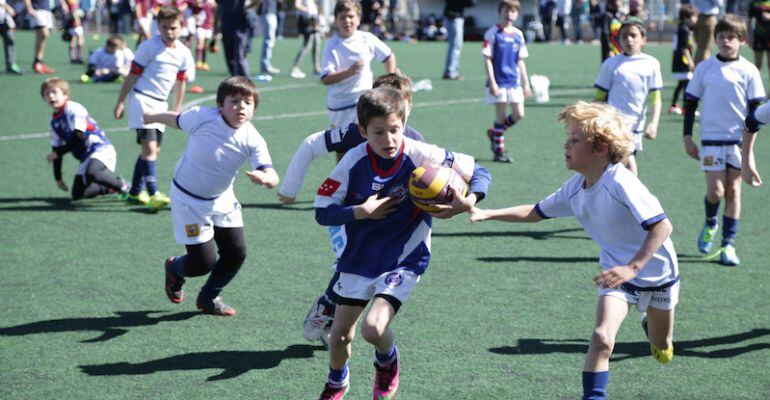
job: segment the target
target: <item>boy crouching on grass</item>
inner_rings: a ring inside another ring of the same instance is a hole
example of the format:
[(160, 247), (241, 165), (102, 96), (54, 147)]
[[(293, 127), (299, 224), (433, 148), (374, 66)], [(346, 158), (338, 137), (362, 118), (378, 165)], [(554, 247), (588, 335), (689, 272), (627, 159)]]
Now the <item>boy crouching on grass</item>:
[(558, 190), (535, 205), (522, 205), (509, 208), (493, 210), (471, 209), (471, 222), (498, 220), (512, 222), (537, 222), (547, 218), (575, 216), (590, 236), (601, 248), (600, 257), (601, 271), (594, 279), (599, 288), (596, 324), (585, 360), (583, 376), (583, 399), (605, 399), (607, 395), (606, 387), (609, 379), (609, 361), (615, 342), (616, 335), (632, 304), (646, 314), (642, 323), (651, 345), (651, 353), (659, 363), (668, 363), (673, 357), (673, 343), (674, 309), (678, 301), (679, 277), (677, 258), (670, 236), (673, 228), (657, 199), (622, 162), (633, 147), (633, 140), (624, 116), (612, 107), (603, 104), (579, 102), (562, 110), (558, 119), (566, 124), (567, 138), (564, 146), (566, 168), (578, 172)]
[(149, 124), (158, 123), (187, 131), (189, 135), (187, 147), (176, 165), (170, 190), (172, 219), (176, 242), (186, 245), (187, 255), (168, 258), (165, 263), (165, 290), (170, 302), (179, 303), (184, 299), (182, 287), (186, 278), (210, 274), (207, 281), (201, 289), (196, 302), (197, 308), (208, 315), (235, 316), (236, 310), (224, 303), (219, 295), (227, 284), (235, 277), (246, 257), (246, 248), (241, 207), (233, 191), (233, 184), (240, 166), (248, 160), (253, 169), (245, 173), (253, 183), (272, 189), (278, 184), (279, 178), (272, 165), (266, 142), (250, 122), (259, 100), (256, 86), (246, 77), (234, 76), (222, 81), (217, 92), (217, 107), (194, 107), (181, 114), (177, 112), (144, 113), (144, 122)]

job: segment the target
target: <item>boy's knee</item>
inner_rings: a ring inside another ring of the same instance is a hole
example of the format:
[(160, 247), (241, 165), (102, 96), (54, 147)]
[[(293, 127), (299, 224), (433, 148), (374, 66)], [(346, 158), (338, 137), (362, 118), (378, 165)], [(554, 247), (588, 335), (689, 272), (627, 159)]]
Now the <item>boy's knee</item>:
[(236, 269), (239, 269), (245, 261), (247, 255), (246, 248), (245, 244), (243, 245), (234, 245), (229, 247), (226, 252), (225, 252), (220, 256), (227, 261), (226, 263)]
[(365, 341), (371, 343), (375, 343), (379, 341), (383, 336), (385, 332), (386, 326), (381, 326), (374, 321), (365, 320), (361, 327), (361, 334)]
[(601, 328), (596, 328), (592, 335), (591, 342), (591, 346), (595, 353), (605, 353), (609, 356), (610, 355), (614, 346), (614, 338), (605, 330)]
[(207, 255), (195, 257), (187, 257), (187, 263), (186, 267), (188, 276), (193, 277), (205, 275), (209, 273), (213, 268), (217, 260), (216, 255), (212, 254), (213, 255)]
[(354, 337), (354, 331), (342, 333), (339, 333), (332, 330), (329, 340), (330, 345), (334, 347), (343, 347), (349, 345), (353, 341)]

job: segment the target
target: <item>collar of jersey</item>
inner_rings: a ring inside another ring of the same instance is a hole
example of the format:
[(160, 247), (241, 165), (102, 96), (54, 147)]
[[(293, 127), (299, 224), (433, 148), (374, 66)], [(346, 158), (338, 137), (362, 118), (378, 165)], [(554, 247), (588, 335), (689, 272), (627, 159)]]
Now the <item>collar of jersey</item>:
[(502, 27), (499, 23), (495, 25), (497, 26), (497, 27), (500, 32), (507, 36), (516, 36), (516, 34), (515, 30), (510, 32), (506, 32), (504, 27)]
[(65, 100), (64, 104), (62, 106), (59, 110), (55, 110), (53, 114), (53, 116), (54, 118), (59, 117), (63, 114), (65, 109), (68, 102), (68, 100)]
[(390, 177), (397, 171), (398, 171), (403, 161), (404, 155), (405, 142), (403, 141), (397, 157), (394, 164), (390, 169), (386, 171), (381, 168), (377, 165), (376, 154), (371, 148), (367, 142), (366, 148), (369, 159), (373, 169), (378, 176), (382, 178)]

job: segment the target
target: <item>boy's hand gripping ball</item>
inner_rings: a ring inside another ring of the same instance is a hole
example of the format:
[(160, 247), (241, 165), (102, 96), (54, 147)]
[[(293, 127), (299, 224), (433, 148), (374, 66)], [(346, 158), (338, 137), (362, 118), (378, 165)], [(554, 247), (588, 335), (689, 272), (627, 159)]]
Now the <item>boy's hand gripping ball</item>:
[(452, 202), (454, 196), (451, 187), (457, 188), (463, 196), (467, 195), (468, 190), (468, 186), (459, 173), (450, 168), (437, 165), (425, 165), (415, 169), (410, 176), (409, 185), (409, 192), (412, 202), (421, 209), (427, 212), (436, 212), (440, 210), (433, 205), (440, 204), (448, 204)]

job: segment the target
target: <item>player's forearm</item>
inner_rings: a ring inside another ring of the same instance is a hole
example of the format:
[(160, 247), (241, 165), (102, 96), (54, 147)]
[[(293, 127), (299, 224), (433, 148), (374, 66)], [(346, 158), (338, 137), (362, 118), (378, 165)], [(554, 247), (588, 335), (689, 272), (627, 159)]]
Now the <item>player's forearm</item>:
[(649, 228), (647, 235), (641, 247), (632, 260), (627, 264), (638, 273), (647, 263), (669, 237), (673, 231), (673, 227), (667, 218), (656, 223)]
[(496, 86), (496, 82), (494, 78), (494, 68), (492, 60), (490, 57), (485, 57), (485, 70), (489, 84), (491, 87), (494, 83)]
[(486, 210), (488, 220), (495, 220), (507, 222), (537, 222), (543, 219), (535, 210), (535, 205), (523, 205), (500, 209)]
[(178, 120), (179, 112), (170, 111), (168, 112), (163, 112), (157, 113), (149, 112), (144, 114), (143, 118), (145, 123), (149, 124), (156, 123), (160, 123), (173, 128), (180, 129), (177, 122)]
[(321, 78), (322, 84), (329, 85), (337, 83), (355, 74), (355, 71), (351, 71), (350, 69), (346, 69), (341, 71), (332, 73), (326, 75)]
[(138, 75), (133, 74), (129, 74), (125, 79), (121, 87), (118, 97), (117, 103), (124, 103), (125, 99), (128, 94), (133, 88), (135, 84), (139, 77)]
[(174, 88), (174, 101), (172, 111), (179, 111), (182, 105), (184, 99), (186, 87), (186, 81), (176, 81)]
[(742, 136), (743, 145), (742, 146), (742, 160), (747, 163), (753, 156), (753, 150), (756, 138), (756, 133), (752, 133), (744, 130)]
[(650, 125), (652, 125), (657, 128), (659, 123), (662, 110), (662, 103), (660, 95), (660, 91), (656, 91), (652, 92), (657, 94), (651, 97), (652, 112), (652, 116), (650, 121)]
[(300, 190), (306, 174), (313, 160), (323, 154), (327, 154), (323, 130), (309, 136), (302, 142), (292, 158), (288, 167), (284, 175), (283, 183), (279, 191), (280, 194), (290, 197), (296, 198)]
[(524, 89), (530, 86), (527, 70), (524, 60), (519, 60), (518, 62), (518, 66), (520, 74), (521, 80), (521, 85)]
[(28, 11), (35, 11), (35, 10), (31, 2), (31, 0), (24, 0), (24, 2), (25, 6)]
[(384, 64), (386, 72), (387, 73), (396, 73), (397, 71), (397, 64), (396, 57), (395, 53), (391, 53), (391, 55), (385, 60)]

